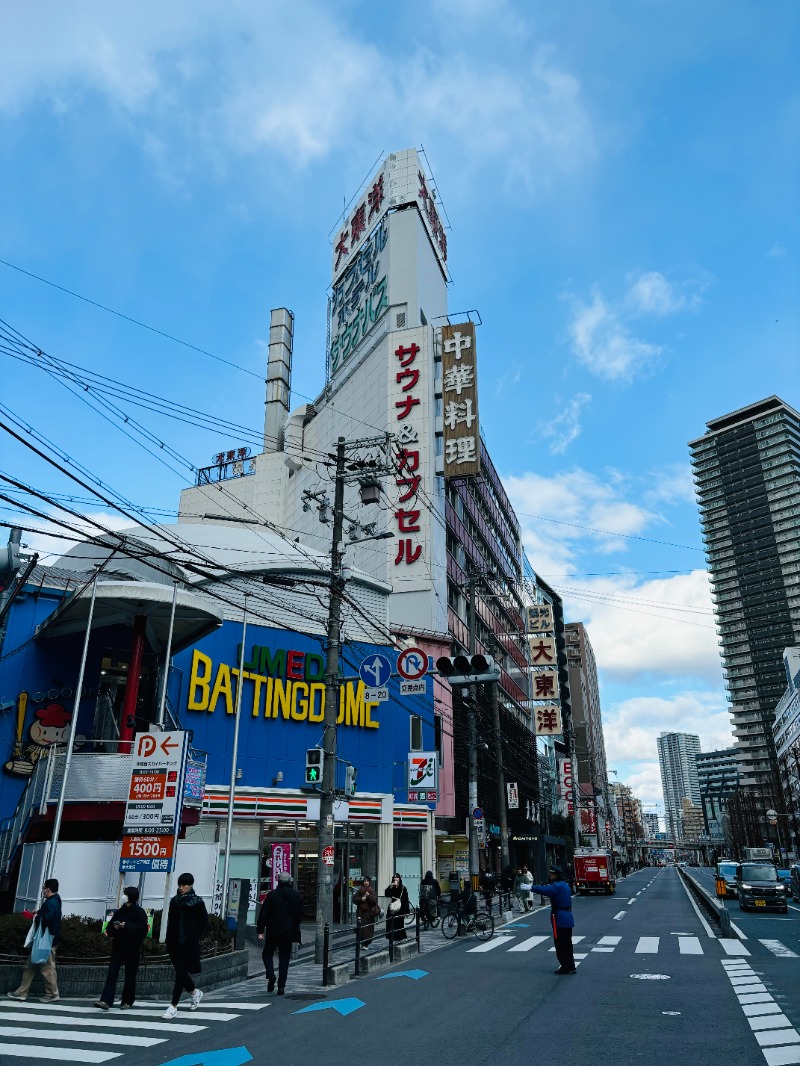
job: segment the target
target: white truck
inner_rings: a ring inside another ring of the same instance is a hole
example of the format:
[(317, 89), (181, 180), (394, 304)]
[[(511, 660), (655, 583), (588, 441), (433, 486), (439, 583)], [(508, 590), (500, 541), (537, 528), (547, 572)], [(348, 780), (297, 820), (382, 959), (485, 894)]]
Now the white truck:
[(755, 862), (759, 861), (774, 862), (773, 852), (771, 847), (745, 847), (743, 850), (743, 861)]

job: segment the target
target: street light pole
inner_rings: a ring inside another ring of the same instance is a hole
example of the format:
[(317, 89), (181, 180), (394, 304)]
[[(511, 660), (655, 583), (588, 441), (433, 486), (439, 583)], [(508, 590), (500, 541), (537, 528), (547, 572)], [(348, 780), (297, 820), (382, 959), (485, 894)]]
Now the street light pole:
[(341, 617), (343, 584), (342, 575), (343, 548), (342, 544), (344, 503), (345, 463), (345, 437), (339, 437), (337, 443), (331, 558), (331, 582), (327, 628), (327, 638), (323, 745), (324, 757), (318, 830), (316, 933), (315, 938), (315, 962), (322, 963), (325, 925), (331, 926), (333, 919), (333, 866), (324, 863), (325, 849), (334, 847), (334, 798), (337, 745), (337, 721), (340, 686)]
[[(470, 873), (473, 878), (480, 873), (480, 860), (476, 826), (473, 812), (478, 806), (477, 731), (477, 685), (469, 685), (470, 696), (467, 701), (468, 725), (468, 803)], [(476, 653), (475, 614), (475, 589), (478, 577), (476, 571), (470, 565), (468, 577), (468, 616), (469, 648), (470, 658)]]

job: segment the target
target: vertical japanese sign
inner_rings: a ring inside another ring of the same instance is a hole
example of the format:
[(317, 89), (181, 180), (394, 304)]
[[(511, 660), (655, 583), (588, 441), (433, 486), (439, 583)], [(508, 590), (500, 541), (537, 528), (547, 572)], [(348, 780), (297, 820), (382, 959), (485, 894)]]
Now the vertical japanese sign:
[[(537, 736), (563, 736), (563, 725), (560, 704), (536, 704), (533, 709), (534, 725), (534, 730)], [(535, 675), (539, 677), (548, 675)]]
[(573, 782), (571, 760), (559, 759), (558, 792), (559, 799), (562, 807), (562, 811), (566, 810), (566, 814), (571, 817), (574, 813), (573, 798)]
[(480, 439), (478, 409), (476, 343), (474, 323), (469, 322), (458, 325), (442, 326), (444, 472), (446, 478), (473, 476), (480, 474)]
[(291, 845), (288, 843), (273, 843), (271, 846), (271, 890), (277, 887), (279, 875), (285, 873), (291, 874)]
[(508, 782), (506, 785), (508, 809), (519, 809), (519, 797), (518, 784), (515, 782)]
[(124, 822), (120, 866), (120, 872), (170, 872), (174, 863), (174, 846), (181, 815), (188, 734), (184, 731), (136, 733), (134, 745), (134, 759)]
[(421, 559), (424, 567), (422, 521), (424, 512), (418, 497), (423, 479), (426, 458), (424, 449), (426, 406), (423, 402), (426, 396), (428, 380), (425, 370), (425, 354), (419, 344), (409, 337), (408, 341), (399, 345), (394, 352), (394, 364), (390, 372), (394, 376), (393, 400), (390, 421), (394, 423), (398, 448), (395, 482), (398, 491), (397, 508), (394, 513), (396, 540), (395, 566), (411, 566)]

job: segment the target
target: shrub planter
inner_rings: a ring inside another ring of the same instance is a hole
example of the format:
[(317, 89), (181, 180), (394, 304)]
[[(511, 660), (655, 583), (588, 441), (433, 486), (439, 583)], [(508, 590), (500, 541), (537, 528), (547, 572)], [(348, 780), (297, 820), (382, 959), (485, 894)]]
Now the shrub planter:
[[(197, 986), (205, 992), (247, 980), (248, 960), (247, 949), (208, 956), (202, 959), (202, 972), (197, 978)], [(107, 965), (88, 965), (60, 964), (56, 953), (57, 979), (60, 996), (64, 998), (83, 997), (97, 997), (101, 993), (107, 969)], [(166, 999), (171, 995), (175, 978), (174, 970), (169, 962), (155, 961), (151, 958), (144, 958), (137, 974), (137, 999), (145, 998)], [(15, 990), (21, 981), (24, 959), (17, 962), (0, 962), (0, 995)], [(30, 991), (30, 998), (44, 995), (44, 986), (41, 974), (37, 969)], [(118, 984), (118, 991), (122, 992), (122, 972)]]

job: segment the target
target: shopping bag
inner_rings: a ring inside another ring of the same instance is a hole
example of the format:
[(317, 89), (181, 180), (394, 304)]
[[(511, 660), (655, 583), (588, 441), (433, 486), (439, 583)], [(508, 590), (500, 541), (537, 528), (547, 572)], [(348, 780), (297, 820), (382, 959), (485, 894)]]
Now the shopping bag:
[(50, 956), (53, 945), (53, 938), (51, 933), (46, 930), (37, 929), (33, 938), (31, 953), (31, 962), (35, 965), (40, 965), (46, 963)]

